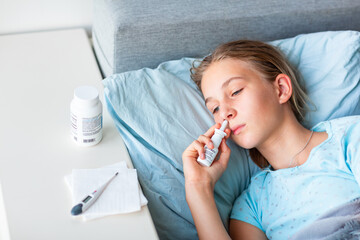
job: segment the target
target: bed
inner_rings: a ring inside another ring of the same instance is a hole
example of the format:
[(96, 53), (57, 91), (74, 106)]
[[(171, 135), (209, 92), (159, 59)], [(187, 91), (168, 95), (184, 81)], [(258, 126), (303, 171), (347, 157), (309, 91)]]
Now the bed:
[[(145, 195), (149, 201), (148, 205), (160, 239), (194, 239), (198, 238), (192, 217), (185, 200), (184, 181), (181, 154), (188, 145), (214, 123), (211, 114), (205, 107), (201, 93), (190, 78), (190, 68), (194, 60), (200, 59), (211, 52), (218, 44), (237, 39), (251, 39), (265, 41), (279, 48), (286, 56), (299, 73), (315, 108), (307, 115), (303, 125), (310, 127), (321, 121), (360, 113), (360, 1), (266, 1), (262, 0), (250, 1), (160, 1), (96, 0), (94, 4), (93, 41), (96, 55), (104, 77), (105, 104), (111, 115), (117, 128), (125, 143), (134, 166), (138, 172), (139, 180)], [(228, 168), (215, 187), (215, 200), (224, 225), (227, 229), (232, 204), (235, 200), (248, 185), (252, 175), (259, 170), (251, 161), (247, 151), (229, 142), (232, 152)]]

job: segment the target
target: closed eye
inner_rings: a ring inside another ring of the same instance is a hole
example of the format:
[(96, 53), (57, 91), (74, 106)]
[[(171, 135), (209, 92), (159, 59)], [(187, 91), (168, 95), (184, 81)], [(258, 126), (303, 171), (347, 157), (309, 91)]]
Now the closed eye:
[(242, 90), (243, 89), (240, 89), (236, 91), (231, 94), (231, 96), (235, 96), (239, 94)]
[(219, 107), (217, 107), (213, 109), (212, 113), (215, 114), (219, 109)]

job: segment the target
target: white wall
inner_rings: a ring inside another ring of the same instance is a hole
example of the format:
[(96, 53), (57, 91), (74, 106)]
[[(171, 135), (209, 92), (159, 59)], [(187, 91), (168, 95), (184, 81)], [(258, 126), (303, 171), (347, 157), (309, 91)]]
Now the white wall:
[(89, 35), (91, 31), (92, 19), (92, 0), (0, 0), (0, 35), (6, 34), (38, 31), (73, 28), (78, 27), (82, 27), (86, 29)]

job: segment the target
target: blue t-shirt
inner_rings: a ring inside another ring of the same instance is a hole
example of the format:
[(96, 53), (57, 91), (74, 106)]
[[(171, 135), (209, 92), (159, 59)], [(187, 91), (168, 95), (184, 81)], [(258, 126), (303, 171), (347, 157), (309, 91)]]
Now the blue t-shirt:
[(254, 175), (249, 186), (234, 203), (230, 218), (240, 220), (251, 224), (263, 230), (269, 239), (288, 239), (300, 229), (316, 220), (320, 216), (330, 209), (360, 197), (360, 116), (351, 116), (319, 123), (312, 129), (317, 132), (327, 131), (328, 139), (312, 149), (308, 159), (303, 165), (292, 168), (281, 169), (274, 171), (269, 167)]

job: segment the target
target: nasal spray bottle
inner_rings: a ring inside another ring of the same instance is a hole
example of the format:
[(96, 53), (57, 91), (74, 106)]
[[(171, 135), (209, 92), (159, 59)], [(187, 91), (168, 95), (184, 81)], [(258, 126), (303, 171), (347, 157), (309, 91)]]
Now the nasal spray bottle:
[(217, 155), (219, 146), (222, 140), (226, 135), (226, 134), (224, 131), (228, 123), (228, 121), (226, 120), (224, 120), (220, 128), (221, 129), (215, 129), (215, 132), (211, 139), (213, 143), (214, 147), (213, 149), (209, 149), (205, 144), (204, 150), (205, 148), (205, 158), (204, 160), (200, 158), (200, 155), (197, 160), (197, 161), (200, 165), (209, 167), (212, 163)]

